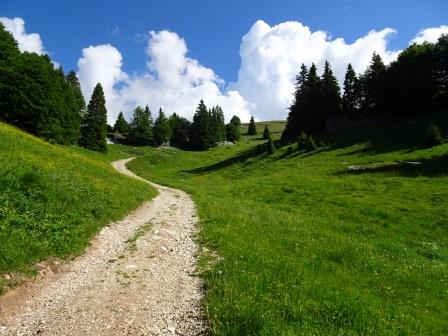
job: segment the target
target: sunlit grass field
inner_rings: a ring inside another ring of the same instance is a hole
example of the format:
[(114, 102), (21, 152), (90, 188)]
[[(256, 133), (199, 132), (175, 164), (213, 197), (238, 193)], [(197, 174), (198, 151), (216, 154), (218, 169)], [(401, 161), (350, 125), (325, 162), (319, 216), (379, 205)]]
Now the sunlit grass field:
[(77, 147), (67, 147), (50, 144), (0, 122), (0, 294), (5, 286), (14, 285), (15, 279), (14, 273), (33, 273), (33, 263), (53, 257), (64, 258), (75, 255), (83, 251), (94, 234), (103, 226), (111, 221), (122, 217), (145, 200), (154, 196), (157, 192), (143, 183), (121, 175), (110, 166), (109, 161), (135, 155), (134, 151), (128, 147), (110, 146), (108, 155), (91, 152)]
[[(201, 238), (203, 246), (219, 255), (207, 268), (211, 258), (203, 257), (202, 265), (207, 291), (205, 306), (213, 333), (219, 335), (448, 335), (448, 144), (432, 148), (424, 148), (424, 129), (416, 127), (414, 123), (399, 123), (327, 136), (321, 140), (328, 146), (312, 152), (298, 150), (296, 144), (279, 149), (271, 156), (253, 149), (262, 142), (260, 136), (244, 137), (237, 145), (217, 148), (204, 152), (188, 152), (175, 149), (145, 148), (146, 154), (127, 165), (134, 171), (149, 180), (186, 190), (196, 201), (201, 222)], [(384, 163), (361, 171), (349, 171), (347, 166)], [(405, 161), (416, 161), (421, 164), (410, 164)], [(258, 125), (259, 135), (264, 128)]]

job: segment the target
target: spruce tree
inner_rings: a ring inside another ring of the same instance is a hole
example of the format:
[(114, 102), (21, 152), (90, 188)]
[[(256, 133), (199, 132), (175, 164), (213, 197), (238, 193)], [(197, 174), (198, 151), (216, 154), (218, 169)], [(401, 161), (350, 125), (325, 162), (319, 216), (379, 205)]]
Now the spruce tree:
[(252, 115), (250, 121), (248, 128), (247, 134), (250, 135), (256, 135), (257, 133), (256, 125), (254, 119)]
[(133, 145), (142, 146), (151, 144), (153, 142), (152, 123), (151, 112), (148, 106), (144, 108), (137, 106), (134, 110), (133, 116), (132, 120), (130, 124), (130, 130), (127, 138), (129, 143)]
[(325, 130), (325, 123), (328, 118), (340, 115), (341, 103), (340, 88), (336, 78), (333, 74), (331, 67), (328, 61), (325, 62), (324, 70), (321, 81), (321, 88), (322, 92), (320, 117), (322, 118), (322, 126), (321, 130)]
[(91, 150), (106, 152), (107, 150), (106, 142), (107, 126), (107, 112), (105, 104), (105, 99), (103, 89), (99, 82), (95, 87), (90, 101), (88, 105), (85, 119), (85, 123), (81, 131), (80, 145)]
[(193, 149), (204, 150), (212, 147), (214, 143), (213, 138), (210, 131), (211, 125), (210, 114), (203, 100), (201, 100), (199, 104), (193, 117), (193, 122), (190, 128), (190, 141)]
[(191, 124), (187, 119), (179, 116), (175, 112), (169, 117), (168, 122), (170, 126), (172, 134), (171, 139), (171, 144), (180, 148), (187, 148), (189, 145), (189, 132)]
[(130, 129), (129, 123), (125, 120), (123, 113), (124, 112), (120, 112), (116, 121), (113, 128), (113, 131), (123, 135), (129, 133)]
[(321, 110), (322, 98), (322, 85), (321, 80), (317, 74), (317, 67), (313, 62), (307, 75), (306, 84), (304, 92), (304, 96), (303, 111), (301, 114), (301, 121), (302, 125), (301, 130), (304, 130), (310, 133), (318, 132), (322, 130), (325, 124), (325, 121), (322, 121), (322, 114)]
[(81, 90), (80, 84), (77, 76), (75, 72), (71, 71), (67, 74), (66, 79), (67, 81), (71, 87), (74, 93), (76, 100), (81, 121), (85, 118), (86, 110), (86, 104), (83, 96)]
[(287, 123), (285, 128), (282, 134), (281, 141), (288, 141), (298, 136), (301, 126), (300, 126), (303, 119), (304, 107), (306, 103), (306, 88), (308, 73), (308, 69), (303, 63), (301, 66), (300, 73), (296, 77), (296, 82), (295, 86), (294, 99), (292, 104), (289, 108), (289, 113), (287, 119)]
[(384, 96), (384, 83), (386, 68), (381, 58), (377, 53), (373, 53), (372, 58), (370, 65), (365, 72), (360, 78), (361, 96), (361, 100), (362, 108), (364, 112), (372, 115), (378, 114), (383, 106)]
[(154, 123), (153, 132), (154, 142), (156, 146), (164, 145), (165, 144), (169, 143), (171, 136), (172, 135), (170, 126), (166, 117), (161, 107), (159, 110), (159, 114), (157, 118)]
[(224, 141), (226, 137), (225, 131), (224, 114), (221, 107), (217, 105), (210, 110), (211, 126), (210, 124), (211, 129), (210, 131), (213, 138), (213, 141), (216, 143)]
[(344, 115), (348, 116), (352, 116), (356, 115), (356, 112), (358, 108), (359, 100), (359, 88), (358, 79), (354, 70), (351, 64), (349, 62), (345, 76), (344, 83), (344, 91), (342, 99), (342, 111)]
[(268, 125), (265, 125), (265, 126), (263, 134), (263, 139), (267, 140), (268, 139), (271, 137), (270, 131)]
[(275, 152), (276, 148), (271, 137), (268, 138), (267, 146), (267, 150), (269, 154), (273, 154)]

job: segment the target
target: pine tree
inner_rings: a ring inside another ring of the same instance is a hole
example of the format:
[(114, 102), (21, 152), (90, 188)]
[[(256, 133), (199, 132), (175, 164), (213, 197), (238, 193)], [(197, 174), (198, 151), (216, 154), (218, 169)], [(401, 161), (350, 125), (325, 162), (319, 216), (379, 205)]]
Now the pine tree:
[(116, 121), (113, 128), (113, 131), (123, 135), (129, 133), (130, 129), (130, 125), (129, 124), (125, 119), (123, 113), (124, 112), (120, 112)]
[(384, 99), (384, 83), (386, 68), (381, 58), (377, 53), (373, 53), (371, 62), (365, 73), (360, 77), (361, 98), (361, 102), (362, 108), (365, 113), (374, 114), (378, 114), (381, 110)]
[(270, 131), (268, 125), (265, 125), (264, 131), (263, 134), (263, 139), (267, 139), (266, 140), (270, 138), (271, 136)]
[(343, 114), (348, 116), (352, 116), (356, 115), (359, 103), (359, 88), (358, 79), (354, 70), (351, 64), (349, 62), (345, 76), (344, 83), (344, 91), (342, 99), (342, 108)]
[(179, 116), (175, 112), (169, 117), (168, 122), (170, 126), (172, 134), (171, 140), (171, 144), (180, 148), (187, 148), (189, 145), (189, 132), (191, 124), (187, 119)]
[(73, 90), (77, 102), (79, 114), (81, 119), (81, 121), (85, 118), (86, 110), (86, 104), (83, 96), (81, 90), (80, 84), (77, 76), (75, 72), (71, 71), (67, 74), (66, 79), (67, 81), (70, 85)]
[(142, 146), (151, 144), (153, 140), (151, 112), (147, 105), (144, 109), (138, 105), (134, 110), (133, 116), (132, 120), (130, 124), (130, 130), (127, 138), (129, 143), (133, 145)]
[(211, 125), (210, 124), (211, 129), (210, 132), (214, 142), (217, 143), (224, 141), (226, 137), (225, 131), (224, 114), (221, 107), (217, 105), (210, 110)]
[(336, 78), (333, 74), (331, 67), (328, 61), (325, 62), (324, 71), (321, 80), (321, 96), (318, 117), (320, 120), (320, 125), (318, 131), (324, 131), (326, 127), (326, 122), (329, 118), (334, 117), (340, 115), (341, 103), (340, 89)]
[(211, 135), (210, 128), (211, 121), (210, 118), (210, 114), (203, 100), (201, 100), (199, 104), (193, 117), (193, 122), (190, 129), (190, 141), (193, 148), (199, 150), (204, 150), (212, 147), (214, 143)]
[(296, 83), (295, 88), (294, 99), (292, 104), (289, 109), (289, 113), (287, 119), (287, 123), (285, 129), (282, 134), (281, 141), (288, 141), (295, 138), (299, 134), (301, 121), (301, 116), (303, 120), (304, 109), (303, 108), (306, 102), (306, 87), (308, 74), (308, 70), (306, 66), (302, 63), (300, 73), (296, 77)]
[(154, 143), (158, 146), (163, 145), (169, 143), (172, 134), (170, 126), (166, 117), (161, 107), (159, 110), (159, 114), (157, 118), (154, 123), (153, 131)]
[(256, 135), (257, 133), (256, 125), (254, 120), (253, 115), (250, 120), (250, 122), (248, 128), (247, 134), (250, 135)]
[(87, 108), (87, 113), (85, 119), (85, 124), (81, 131), (80, 145), (86, 148), (97, 151), (106, 152), (107, 150), (106, 142), (107, 126), (107, 110), (106, 110), (104, 93), (101, 85), (99, 82), (95, 87), (90, 101)]

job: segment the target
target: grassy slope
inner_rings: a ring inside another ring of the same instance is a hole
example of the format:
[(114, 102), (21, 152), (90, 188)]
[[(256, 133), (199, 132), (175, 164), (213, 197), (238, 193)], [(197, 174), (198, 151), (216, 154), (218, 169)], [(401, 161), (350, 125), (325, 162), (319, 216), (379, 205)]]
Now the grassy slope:
[(114, 171), (108, 162), (117, 159), (134, 155), (119, 146), (110, 146), (109, 154), (100, 154), (74, 147), (67, 147), (52, 145), (4, 124), (0, 123), (0, 293), (6, 282), (2, 274), (19, 271), (30, 272), (32, 263), (50, 257), (65, 257), (79, 253), (86, 247), (91, 237), (103, 226), (112, 220), (120, 218), (143, 201), (154, 196), (156, 192), (143, 183), (133, 180)]
[[(448, 208), (448, 144), (429, 149), (419, 148), (424, 133), (407, 124), (404, 132), (398, 124), (390, 127), (342, 135), (326, 139), (335, 143), (333, 148), (310, 153), (295, 151), (289, 155), (285, 147), (270, 157), (244, 152), (261, 141), (245, 137), (237, 146), (219, 148), (204, 152), (147, 149), (147, 154), (128, 165), (138, 174), (154, 181), (187, 190), (198, 204), (204, 244), (217, 252), (224, 258), (204, 274), (208, 290), (206, 305), (214, 333), (224, 335), (433, 335), (448, 334)], [(347, 165), (428, 159), (423, 166), (405, 166), (385, 167), (354, 174), (347, 173)], [(391, 141), (390, 136), (401, 132), (406, 141)]]

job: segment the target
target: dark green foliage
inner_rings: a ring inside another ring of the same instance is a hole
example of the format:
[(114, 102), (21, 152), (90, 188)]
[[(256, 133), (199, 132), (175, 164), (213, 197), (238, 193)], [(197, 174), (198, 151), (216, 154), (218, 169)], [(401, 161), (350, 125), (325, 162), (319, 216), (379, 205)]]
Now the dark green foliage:
[(158, 146), (166, 144), (169, 144), (170, 139), (172, 134), (170, 126), (168, 122), (168, 120), (165, 115), (161, 108), (159, 110), (159, 114), (157, 118), (154, 123), (153, 132), (153, 136), (155, 145)]
[(224, 118), (224, 114), (221, 107), (218, 105), (214, 107), (213, 107), (210, 112), (210, 117), (211, 121), (210, 128), (211, 135), (215, 144), (223, 141), (226, 139), (226, 132)]
[(276, 148), (273, 142), (271, 137), (268, 138), (267, 147), (267, 151), (269, 154), (273, 154), (275, 152)]
[(144, 109), (138, 105), (134, 110), (133, 118), (130, 124), (130, 130), (128, 136), (128, 142), (133, 145), (140, 146), (150, 145), (153, 141), (152, 124), (151, 110), (150, 112), (148, 105)]
[(201, 100), (199, 104), (193, 117), (193, 122), (190, 128), (190, 141), (192, 149), (201, 150), (205, 150), (210, 148), (214, 146), (214, 141), (213, 137), (211, 133), (211, 117), (209, 112), (203, 100)]
[(231, 118), (230, 123), (231, 123), (235, 125), (236, 127), (240, 127), (241, 125), (241, 121), (239, 117), (235, 115)]
[(340, 89), (336, 78), (333, 74), (331, 67), (328, 61), (325, 62), (324, 71), (321, 81), (321, 97), (319, 109), (319, 117), (322, 123), (321, 130), (325, 130), (325, 122), (328, 118), (332, 117), (339, 116), (341, 107)]
[(79, 109), (73, 89), (67, 81), (61, 69), (55, 69), (48, 56), (40, 56), (34, 53), (20, 53), (17, 44), (10, 33), (5, 30), (4, 26), (0, 24), (0, 120), (7, 122), (27, 131), (51, 141), (66, 144), (75, 144), (78, 138), (80, 118)]
[(107, 109), (106, 111), (104, 92), (100, 82), (95, 87), (90, 101), (87, 108), (87, 112), (81, 130), (81, 136), (79, 142), (80, 145), (88, 149), (103, 152), (107, 151), (106, 143), (107, 127)]
[(80, 84), (77, 76), (75, 72), (71, 71), (67, 74), (66, 79), (67, 81), (71, 87), (74, 93), (76, 99), (81, 122), (85, 118), (86, 110), (86, 104), (83, 96), (81, 90)]
[(234, 143), (239, 140), (240, 140), (241, 136), (239, 127), (234, 124), (235, 123), (230, 122), (230, 123), (226, 125), (226, 136), (227, 140), (232, 142)]
[(264, 140), (270, 139), (271, 136), (269, 128), (266, 124), (264, 130), (263, 135), (263, 139), (266, 139)]
[(441, 145), (443, 142), (443, 138), (440, 129), (436, 125), (432, 125), (428, 128), (427, 133), (427, 137), (426, 144), (430, 147)]
[(187, 148), (189, 144), (189, 130), (191, 123), (185, 118), (178, 116), (175, 112), (169, 117), (168, 122), (170, 126), (172, 135), (171, 138), (171, 145), (181, 148)]
[(386, 72), (386, 67), (378, 54), (374, 53), (370, 65), (365, 72), (360, 78), (361, 98), (361, 107), (364, 113), (368, 115), (376, 115), (380, 114), (385, 103), (384, 94), (385, 96), (385, 90), (384, 83)]
[(444, 34), (439, 38), (437, 43), (434, 48), (434, 54), (436, 78), (437, 84), (436, 103), (437, 107), (448, 109), (448, 34)]
[(347, 116), (356, 116), (359, 106), (360, 99), (359, 94), (360, 92), (358, 79), (354, 70), (351, 64), (349, 62), (345, 76), (344, 83), (344, 91), (342, 99), (342, 113)]
[(113, 128), (113, 131), (122, 134), (128, 134), (128, 133), (130, 130), (130, 126), (129, 124), (124, 117), (123, 112), (120, 112), (116, 121)]
[(248, 125), (248, 130), (247, 134), (250, 135), (256, 135), (257, 133), (256, 125), (254, 120), (253, 115), (250, 120), (249, 127)]

